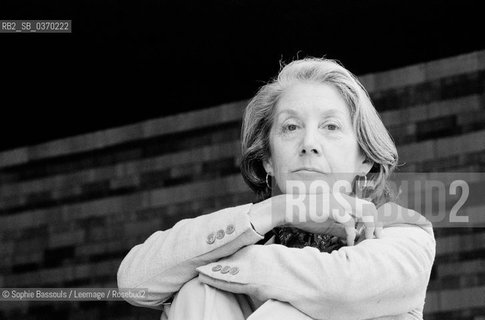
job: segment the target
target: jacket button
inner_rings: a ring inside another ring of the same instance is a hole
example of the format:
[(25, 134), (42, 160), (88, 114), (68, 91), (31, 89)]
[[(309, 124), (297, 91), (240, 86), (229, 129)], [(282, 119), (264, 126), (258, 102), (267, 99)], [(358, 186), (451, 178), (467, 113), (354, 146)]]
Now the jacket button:
[(215, 237), (214, 233), (212, 233), (208, 235), (207, 238), (207, 243), (209, 244), (213, 244), (215, 241)]
[(225, 235), (225, 234), (224, 230), (220, 229), (222, 230), (218, 230), (216, 234), (216, 238), (218, 239), (222, 239)]
[(234, 225), (231, 224), (227, 226), (226, 229), (226, 234), (232, 234), (235, 230)]
[(234, 275), (238, 273), (239, 272), (239, 268), (237, 267), (232, 267), (230, 270), (230, 274)]
[(228, 273), (231, 268), (230, 266), (224, 266), (221, 271), (221, 273), (226, 274), (224, 273)]
[(212, 271), (216, 272), (222, 269), (222, 266), (221, 265), (217, 265), (213, 267), (212, 270)]

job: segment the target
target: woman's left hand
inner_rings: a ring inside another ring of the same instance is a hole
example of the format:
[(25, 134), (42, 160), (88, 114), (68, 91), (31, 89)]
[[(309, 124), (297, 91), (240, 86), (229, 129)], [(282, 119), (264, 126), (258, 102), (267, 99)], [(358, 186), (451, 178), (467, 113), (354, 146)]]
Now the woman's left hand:
[(293, 204), (300, 210), (302, 205), (305, 209), (303, 214), (298, 212), (287, 214), (284, 225), (295, 227), (308, 232), (315, 233), (322, 233), (331, 234), (341, 238), (346, 239), (348, 245), (353, 245), (357, 234), (359, 234), (364, 229), (365, 238), (370, 239), (377, 238), (381, 238), (383, 226), (378, 220), (378, 213), (376, 207), (372, 202), (355, 197), (342, 193), (334, 193), (324, 194), (307, 194), (303, 199), (299, 199)]

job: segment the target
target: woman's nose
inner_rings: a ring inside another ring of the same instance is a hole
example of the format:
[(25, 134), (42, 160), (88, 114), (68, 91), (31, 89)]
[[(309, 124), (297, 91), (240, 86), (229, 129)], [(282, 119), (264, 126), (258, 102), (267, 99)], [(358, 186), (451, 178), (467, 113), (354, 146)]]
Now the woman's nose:
[(309, 154), (317, 155), (321, 155), (322, 153), (321, 147), (319, 142), (318, 141), (316, 134), (310, 131), (306, 132), (302, 142), (300, 151), (300, 155), (311, 155)]

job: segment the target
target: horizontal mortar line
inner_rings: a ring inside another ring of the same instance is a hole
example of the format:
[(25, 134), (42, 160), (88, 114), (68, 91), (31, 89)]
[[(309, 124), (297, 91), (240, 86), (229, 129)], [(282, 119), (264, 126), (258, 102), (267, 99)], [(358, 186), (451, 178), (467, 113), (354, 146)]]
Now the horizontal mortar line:
[[(221, 159), (226, 156), (235, 155), (230, 149), (236, 148), (235, 151), (239, 152), (240, 146), (240, 141), (235, 141), (219, 144), (209, 145), (201, 148), (186, 150), (174, 153), (151, 158), (145, 158), (133, 161), (121, 162), (111, 165), (82, 170), (74, 173), (62, 174), (31, 180), (11, 183), (0, 187), (1, 198), (4, 199), (10, 196), (22, 194), (26, 195), (32, 193), (59, 189), (51, 186), (56, 185), (62, 188), (64, 186), (58, 181), (73, 181), (80, 180), (84, 183), (91, 183), (107, 179), (105, 172), (107, 169), (112, 168), (113, 174), (108, 176), (112, 178), (126, 178), (134, 174), (140, 174), (155, 170), (170, 169), (176, 165), (183, 165), (203, 163), (208, 161)], [(143, 168), (138, 172), (131, 168)]]
[[(485, 141), (485, 130), (479, 130), (477, 131), (473, 131), (462, 135), (446, 137), (444, 138), (427, 140), (415, 143), (404, 144), (398, 147), (398, 152), (401, 158), (402, 153), (407, 154), (413, 154), (413, 159), (418, 159), (418, 162), (422, 162), (428, 160), (434, 160), (451, 156), (458, 154), (462, 154), (462, 150), (453, 150), (445, 154), (434, 155), (438, 150), (436, 150), (438, 144), (450, 146), (452, 142), (459, 142), (462, 146), (464, 141)], [(423, 151), (427, 147), (431, 147), (434, 149), (429, 152), (432, 152), (433, 156), (426, 157), (422, 158), (417, 158), (417, 152), (410, 152), (414, 149), (421, 148)], [(478, 143), (468, 145), (468, 150), (465, 150), (466, 153), (471, 153), (483, 150), (483, 146)]]
[(459, 275), (459, 276), (464, 275), (472, 275), (476, 273), (483, 272), (485, 271), (485, 257), (477, 257), (477, 259), (468, 261), (448, 262), (444, 262), (438, 265), (437, 266), (437, 273), (439, 278), (448, 276)]
[[(40, 278), (50, 282), (51, 275), (70, 275), (63, 278), (67, 281), (81, 279), (89, 275), (92, 275), (93, 268), (98, 268), (106, 266), (113, 267), (119, 266), (121, 260), (117, 259), (111, 259), (111, 260), (99, 262), (85, 263), (53, 268), (43, 268), (35, 271), (31, 271), (19, 274), (12, 273), (8, 275), (7, 286), (10, 283), (15, 284), (15, 287), (22, 287), (25, 285), (30, 288), (29, 282), (37, 280)], [(116, 271), (115, 269), (113, 275), (115, 278)], [(82, 269), (89, 269), (83, 272)], [(73, 276), (77, 274), (80, 276)]]
[[(39, 209), (44, 208), (45, 209), (67, 205), (84, 203), (91, 200), (96, 200), (118, 196), (129, 195), (140, 192), (148, 192), (151, 190), (156, 190), (162, 188), (166, 188), (184, 185), (191, 182), (202, 182), (213, 181), (219, 178), (228, 176), (232, 174), (225, 174), (221, 175), (215, 174), (211, 177), (203, 177), (191, 180), (192, 181), (185, 181), (169, 184), (163, 186), (157, 185), (159, 186), (143, 187), (139, 186), (134, 190), (127, 190), (123, 187), (115, 188), (110, 188), (104, 193), (95, 193), (91, 194), (81, 193), (78, 195), (68, 196), (60, 198), (49, 199), (48, 201), (38, 204)], [(32, 204), (31, 207), (28, 203), (23, 205), (7, 207), (3, 208), (5, 215), (14, 215), (20, 212), (31, 210)]]
[[(474, 241), (478, 239), (485, 240), (485, 231), (480, 233), (475, 233), (460, 235), (454, 235), (436, 238), (437, 245), (436, 246), (436, 256), (443, 256), (456, 253), (467, 252), (473, 252), (473, 251), (485, 249), (485, 241), (480, 242)], [(475, 247), (465, 247), (464, 243), (468, 243), (473, 245)]]
[(73, 211), (74, 219), (81, 217), (96, 216), (103, 216), (115, 211), (118, 206), (125, 206), (129, 199), (131, 204), (135, 203), (139, 203), (139, 209), (149, 208), (175, 204), (205, 198), (250, 191), (249, 187), (245, 184), (240, 174), (236, 174), (220, 179), (208, 181), (191, 183), (167, 188), (156, 189), (145, 192), (138, 192), (128, 196), (121, 196), (105, 198), (100, 200), (89, 201), (72, 205), (60, 206), (45, 210), (33, 210), (0, 217), (0, 232), (5, 230), (16, 229), (21, 229), (29, 227), (43, 225), (49, 218), (49, 212), (54, 212), (58, 214), (60, 207), (64, 215), (69, 215), (69, 211)]
[[(478, 111), (483, 110), (480, 104), (480, 100), (483, 94), (473, 94), (457, 98), (442, 100), (425, 104), (416, 105), (405, 109), (397, 109), (384, 111), (380, 113), (383, 121), (387, 128), (391, 128), (397, 126), (411, 125), (422, 121), (431, 120), (445, 116), (454, 115), (459, 115), (470, 111), (468, 109)], [(416, 117), (410, 121), (402, 122), (403, 116), (407, 118), (410, 116)], [(456, 105), (468, 105), (467, 109), (457, 108)], [(449, 109), (444, 109), (443, 106), (449, 106)], [(428, 114), (433, 110), (435, 114)]]
[(475, 307), (483, 307), (485, 304), (485, 286), (481, 286), (479, 287), (469, 287), (458, 289), (452, 289), (436, 291), (428, 291), (427, 293), (424, 313), (428, 314), (436, 312), (460, 310)]
[(370, 93), (407, 86), (416, 85), (425, 82), (472, 72), (477, 71), (485, 70), (485, 50), (482, 50), (437, 60), (410, 65), (400, 68), (358, 76), (359, 79), (364, 85)]

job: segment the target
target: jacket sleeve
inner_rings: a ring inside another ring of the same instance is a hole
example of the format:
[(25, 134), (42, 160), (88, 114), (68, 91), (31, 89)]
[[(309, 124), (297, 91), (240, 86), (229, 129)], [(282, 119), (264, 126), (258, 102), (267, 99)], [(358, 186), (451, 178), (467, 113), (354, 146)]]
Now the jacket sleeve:
[(255, 243), (264, 238), (252, 228), (248, 214), (251, 204), (225, 209), (191, 219), (185, 219), (178, 222), (170, 229), (163, 231), (158, 231), (153, 234), (143, 243), (132, 248), (121, 262), (117, 274), (118, 288), (123, 289), (145, 289), (146, 293), (143, 298), (137, 298), (135, 294), (129, 296), (126, 301), (136, 306), (148, 307), (161, 310), (164, 302), (171, 298), (173, 294), (179, 290), (184, 283), (197, 276), (196, 268), (232, 254), (245, 246)]
[[(223, 290), (251, 295), (262, 301), (273, 299), (289, 303), (314, 319), (364, 319), (405, 313), (423, 305), (435, 254), (435, 242), (431, 222), (426, 225), (413, 225), (397, 224), (384, 229), (382, 239), (365, 239), (353, 247), (344, 247), (331, 253), (323, 253), (312, 247), (298, 248), (288, 248), (281, 245), (251, 246), (243, 249), (231, 256), (198, 268), (200, 281)], [(212, 267), (218, 264), (238, 269), (237, 273), (214, 271)]]

